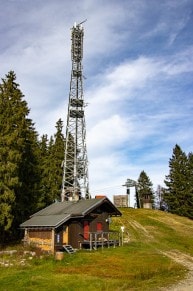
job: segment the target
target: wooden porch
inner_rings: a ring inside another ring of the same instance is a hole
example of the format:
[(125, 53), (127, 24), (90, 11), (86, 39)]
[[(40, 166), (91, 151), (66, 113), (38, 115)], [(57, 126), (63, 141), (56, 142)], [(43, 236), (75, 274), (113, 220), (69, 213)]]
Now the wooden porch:
[(84, 233), (84, 239), (83, 241), (79, 241), (80, 249), (88, 249), (93, 250), (91, 249), (96, 249), (99, 247), (103, 248), (104, 247), (108, 247), (108, 248), (112, 246), (114, 247), (122, 245), (121, 244), (121, 237), (119, 232), (114, 231), (110, 231), (108, 232), (92, 232)]

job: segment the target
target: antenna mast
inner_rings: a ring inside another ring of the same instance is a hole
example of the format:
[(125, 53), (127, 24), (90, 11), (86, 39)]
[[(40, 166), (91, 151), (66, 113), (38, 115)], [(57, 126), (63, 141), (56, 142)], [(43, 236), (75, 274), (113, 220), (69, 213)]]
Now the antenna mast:
[(84, 198), (88, 199), (91, 198), (89, 192), (88, 169), (88, 164), (86, 144), (86, 133), (85, 116), (84, 109), (85, 105), (83, 95), (83, 74), (82, 69), (83, 47), (83, 42), (84, 30), (82, 25), (86, 20), (78, 24), (75, 23), (71, 30), (71, 52), (72, 68), (71, 75), (69, 99), (66, 132), (65, 149), (63, 167), (63, 177), (62, 184), (61, 201), (68, 200), (78, 200)]

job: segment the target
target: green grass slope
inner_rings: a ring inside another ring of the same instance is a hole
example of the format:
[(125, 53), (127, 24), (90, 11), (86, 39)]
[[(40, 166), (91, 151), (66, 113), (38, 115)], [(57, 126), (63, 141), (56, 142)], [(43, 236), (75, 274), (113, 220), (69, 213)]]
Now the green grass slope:
[[(0, 290), (58, 290), (122, 290), (159, 290), (159, 287), (165, 287), (176, 282), (184, 277), (187, 269), (172, 259), (172, 254), (184, 254), (189, 257), (193, 254), (193, 221), (188, 219), (163, 212), (155, 210), (135, 209), (120, 209), (123, 217), (113, 218), (110, 229), (119, 230), (122, 225), (126, 228), (123, 236), (124, 244), (122, 247), (99, 249), (96, 251), (79, 251), (73, 255), (65, 254), (63, 261), (57, 261), (51, 256), (40, 258), (21, 258), (20, 253), (14, 254), (10, 257), (0, 254)], [(3, 260), (9, 262), (7, 268), (1, 263)], [(19, 264), (20, 260), (24, 260), (24, 264)]]
[(145, 244), (150, 246), (155, 249), (157, 248), (164, 251), (174, 249), (188, 254), (193, 255), (193, 220), (157, 210), (143, 209), (122, 208), (121, 211), (123, 215), (119, 218), (114, 219), (113, 224), (113, 229), (119, 229), (121, 225), (125, 227), (124, 240), (130, 242), (142, 242)]

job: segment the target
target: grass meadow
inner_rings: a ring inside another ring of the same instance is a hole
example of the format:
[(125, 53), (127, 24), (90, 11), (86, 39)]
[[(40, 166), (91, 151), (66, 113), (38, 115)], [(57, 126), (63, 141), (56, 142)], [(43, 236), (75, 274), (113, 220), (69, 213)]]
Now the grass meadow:
[(86, 250), (77, 251), (75, 254), (70, 255), (65, 253), (62, 261), (55, 260), (53, 255), (43, 255), (39, 253), (33, 257), (29, 251), (25, 255), (23, 245), (18, 245), (11, 248), (18, 251), (12, 255), (6, 254), (0, 254), (0, 290), (31, 290), (35, 291), (44, 290), (112, 290), (157, 290), (161, 287), (165, 287), (178, 281), (186, 275), (187, 271), (183, 266), (178, 264), (164, 254), (168, 251), (176, 251), (193, 256), (193, 221), (186, 218), (181, 217), (155, 210), (135, 209), (121, 209), (122, 217), (118, 218), (113, 218), (111, 229), (118, 230), (121, 226), (125, 227), (123, 246), (114, 248), (107, 248), (90, 251)]

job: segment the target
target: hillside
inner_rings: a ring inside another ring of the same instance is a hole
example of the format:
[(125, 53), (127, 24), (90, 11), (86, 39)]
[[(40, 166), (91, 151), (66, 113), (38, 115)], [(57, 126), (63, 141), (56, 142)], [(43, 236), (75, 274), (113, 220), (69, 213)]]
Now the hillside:
[(122, 217), (113, 219), (113, 228), (118, 230), (121, 226), (125, 226), (124, 238), (125, 242), (137, 242), (141, 241), (144, 243), (149, 244), (156, 248), (163, 250), (167, 250), (176, 249), (183, 252), (188, 254), (193, 255), (193, 220), (183, 217), (175, 215), (165, 212), (157, 210), (141, 209), (125, 208), (121, 208)]
[(123, 238), (124, 242), (123, 246), (114, 248), (107, 248), (90, 251), (86, 250), (77, 251), (74, 255), (65, 254), (63, 261), (56, 261), (53, 256), (47, 256), (37, 253), (32, 257), (29, 253), (24, 250), (22, 245), (17, 246), (18, 251), (10, 256), (0, 254), (0, 278), (1, 290), (31, 290), (36, 291), (45, 290), (49, 291), (54, 290), (86, 290), (90, 291), (99, 290), (141, 290), (145, 291), (154, 290), (173, 290), (186, 291), (193, 290), (193, 221), (186, 218), (155, 210), (135, 209), (131, 209), (121, 208), (122, 217), (113, 218), (110, 227), (115, 230), (120, 230), (121, 226), (125, 227)]
[[(123, 236), (125, 246), (126, 245), (140, 243), (140, 242), (149, 247), (156, 252), (168, 257), (186, 268), (188, 277), (187, 281), (180, 282), (179, 289), (175, 286), (175, 290), (193, 290), (193, 220), (165, 212), (156, 210), (143, 209), (121, 208), (122, 216), (121, 218), (114, 218), (113, 225), (114, 229), (118, 229), (123, 225), (125, 228)], [(183, 283), (185, 287), (182, 289)]]

